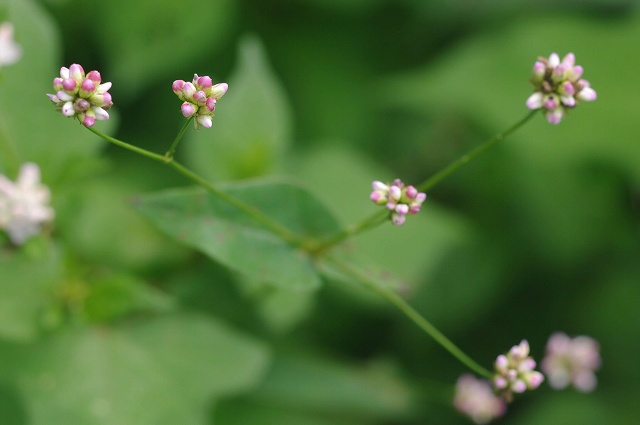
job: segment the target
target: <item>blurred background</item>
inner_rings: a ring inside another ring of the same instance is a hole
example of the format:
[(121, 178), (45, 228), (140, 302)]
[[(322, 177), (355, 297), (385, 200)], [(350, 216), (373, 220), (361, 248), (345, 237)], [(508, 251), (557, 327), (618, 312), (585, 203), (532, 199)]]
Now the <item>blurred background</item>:
[[(478, 144), (525, 116), (531, 69), (537, 57), (574, 52), (599, 100), (580, 105), (555, 127), (538, 115), (516, 133), (432, 190), (421, 212), (399, 229), (386, 225), (356, 237), (349, 245), (401, 281), (407, 301), (472, 357), (489, 369), (496, 355), (527, 338), (535, 359), (541, 359), (548, 337), (555, 331), (591, 336), (600, 342), (603, 361), (596, 392), (554, 391), (546, 386), (517, 398), (500, 424), (637, 424), (637, 383), (640, 378), (636, 355), (640, 350), (640, 131), (638, 120), (640, 14), (633, 0), (393, 0), (157, 0), (90, 2), (75, 0), (0, 0), (3, 19), (14, 23), (16, 40), (24, 47), (23, 61), (1, 71), (0, 100), (4, 136), (14, 139), (23, 157), (40, 165), (44, 182), (52, 189), (56, 220), (51, 234), (18, 250), (4, 247), (0, 259), (0, 353), (0, 424), (5, 425), (131, 424), (304, 425), (407, 425), (472, 423), (452, 408), (453, 384), (466, 369), (383, 300), (354, 285), (327, 278), (318, 290), (294, 291), (250, 281), (159, 233), (130, 206), (132, 196), (189, 184), (163, 166), (109, 145), (55, 112), (44, 96), (61, 66), (79, 63), (114, 83), (112, 120), (95, 125), (110, 135), (156, 152), (165, 152), (184, 121), (170, 87), (174, 79), (190, 80), (195, 72), (229, 84), (229, 91), (218, 104), (212, 130), (188, 131), (176, 157), (215, 183), (272, 176), (292, 176), (316, 194), (345, 226), (376, 211), (368, 199), (371, 181), (398, 179), (417, 184)], [(16, 171), (0, 159), (0, 172), (13, 176)]]

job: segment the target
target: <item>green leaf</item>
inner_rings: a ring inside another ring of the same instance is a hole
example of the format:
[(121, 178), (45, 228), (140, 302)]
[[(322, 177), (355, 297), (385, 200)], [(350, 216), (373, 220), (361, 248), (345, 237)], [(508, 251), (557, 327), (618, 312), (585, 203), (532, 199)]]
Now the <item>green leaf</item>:
[(41, 238), (36, 238), (31, 240), (19, 250), (11, 251), (0, 251), (0, 338), (11, 340), (25, 341), (34, 339), (37, 335), (40, 327), (40, 317), (46, 305), (48, 292), (51, 287), (61, 276), (61, 271), (59, 265), (59, 257), (54, 247)]
[(412, 400), (412, 393), (406, 384), (398, 378), (393, 366), (383, 362), (372, 362), (364, 367), (332, 360), (303, 352), (280, 352), (276, 358), (273, 366), (262, 385), (251, 395), (251, 399), (273, 406), (279, 406), (284, 410), (293, 408), (297, 411), (322, 413), (336, 417), (361, 419), (370, 418), (392, 418), (408, 411)]
[(125, 274), (116, 274), (92, 283), (89, 293), (85, 301), (84, 308), (89, 320), (97, 322), (109, 322), (123, 317), (132, 312), (148, 311), (161, 312), (170, 310), (176, 306), (172, 299), (132, 276)]
[(292, 123), (291, 112), (283, 89), (267, 62), (265, 51), (258, 39), (248, 37), (243, 39), (239, 47), (237, 70), (229, 79), (229, 90), (217, 104), (213, 127), (209, 130), (199, 132), (185, 147), (188, 163), (203, 176), (212, 181), (224, 179), (228, 180), (263, 175), (274, 169), (291, 143)]
[(262, 344), (210, 319), (193, 315), (173, 315), (129, 324), (126, 328), (79, 328), (52, 335), (32, 346), (18, 347), (0, 346), (0, 372), (15, 382), (23, 396), (31, 425), (62, 425), (66, 424), (111, 425), (206, 424), (211, 401), (244, 391), (256, 385), (262, 376), (269, 357), (268, 352)]
[[(162, 192), (141, 197), (134, 203), (137, 209), (162, 231), (187, 245), (197, 249), (229, 268), (257, 281), (300, 290), (314, 288), (321, 283), (311, 261), (306, 255), (254, 221), (251, 217), (199, 188), (190, 188)], [(281, 181), (256, 181), (224, 186), (227, 193), (255, 207), (296, 234), (305, 237), (322, 237), (339, 230), (339, 225), (331, 213), (310, 193), (299, 185)]]
[[(15, 39), (23, 47), (23, 56), (18, 63), (2, 69), (0, 76), (0, 172), (13, 178), (17, 172), (21, 163), (29, 161), (36, 162), (42, 170), (43, 180), (51, 182), (66, 177), (75, 170), (76, 164), (95, 154), (101, 145), (95, 142), (95, 137), (75, 120), (68, 119), (57, 111), (45, 95), (53, 91), (52, 82), (53, 78), (59, 76), (61, 41), (55, 24), (43, 10), (31, 0), (5, 0), (7, 7), (7, 19), (13, 23), (15, 28)], [(107, 132), (115, 126), (114, 119), (96, 124), (101, 130)]]
[(82, 253), (83, 258), (116, 268), (139, 272), (151, 272), (158, 273), (180, 264), (189, 256), (190, 252), (158, 231), (145, 220), (139, 216), (129, 203), (129, 199), (136, 194), (148, 189), (144, 183), (145, 175), (138, 176), (118, 169), (109, 169), (107, 173), (93, 178), (88, 178), (59, 190), (56, 195), (57, 229), (75, 252)]

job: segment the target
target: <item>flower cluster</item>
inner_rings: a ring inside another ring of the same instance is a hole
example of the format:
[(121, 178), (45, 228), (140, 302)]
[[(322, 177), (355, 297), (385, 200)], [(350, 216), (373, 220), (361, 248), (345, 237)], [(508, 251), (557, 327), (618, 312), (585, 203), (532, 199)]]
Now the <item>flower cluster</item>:
[(528, 389), (531, 390), (536, 389), (544, 380), (542, 373), (535, 371), (536, 363), (534, 359), (529, 356), (529, 343), (524, 339), (519, 345), (513, 346), (509, 352), (505, 355), (499, 355), (496, 360), (494, 365), (496, 373), (493, 378), (493, 384), (495, 389), (500, 392), (506, 401), (510, 402), (514, 393), (522, 393)]
[(27, 239), (39, 233), (41, 224), (52, 220), (54, 216), (54, 210), (49, 206), (50, 192), (48, 188), (40, 183), (40, 171), (38, 165), (31, 163), (26, 163), (21, 167), (16, 183), (0, 174), (0, 230), (6, 231), (13, 243), (17, 245), (24, 243)]
[(213, 85), (211, 77), (205, 76), (199, 76), (195, 74), (192, 82), (186, 82), (182, 80), (177, 80), (173, 82), (172, 88), (174, 92), (183, 103), (181, 109), (183, 116), (187, 118), (195, 116), (195, 128), (201, 125), (206, 128), (211, 127), (217, 101), (227, 92), (229, 86), (225, 83), (220, 83)]
[(426, 200), (426, 194), (418, 191), (414, 186), (410, 185), (405, 187), (404, 183), (399, 179), (395, 179), (390, 186), (379, 181), (374, 181), (372, 184), (373, 191), (370, 195), (370, 199), (375, 203), (379, 205), (384, 205), (390, 212), (390, 218), (394, 225), (401, 225), (405, 222), (406, 214), (415, 214), (420, 211), (422, 203)]
[(558, 54), (553, 53), (547, 58), (539, 57), (533, 68), (533, 76), (531, 80), (535, 87), (535, 92), (526, 100), (526, 105), (531, 111), (545, 107), (547, 122), (554, 124), (558, 124), (564, 116), (566, 110), (576, 107), (579, 101), (595, 101), (597, 96), (587, 80), (581, 79), (583, 68), (575, 63), (575, 57), (574, 53), (569, 53), (560, 61)]
[(96, 120), (105, 120), (109, 119), (108, 109), (113, 105), (112, 98), (108, 91), (111, 87), (111, 82), (101, 83), (101, 76), (99, 72), (94, 70), (85, 75), (84, 69), (79, 64), (73, 64), (68, 68), (62, 67), (60, 71), (60, 77), (56, 77), (52, 83), (56, 94), (46, 94), (55, 105), (57, 110), (67, 117), (74, 117), (87, 127), (93, 126)]
[(551, 336), (547, 344), (545, 357), (542, 362), (541, 367), (549, 380), (549, 384), (556, 389), (562, 389), (571, 384), (579, 391), (588, 392), (595, 389), (597, 381), (594, 371), (598, 369), (601, 362), (598, 343), (594, 339), (584, 336), (579, 336), (572, 339), (564, 333), (558, 332)]
[(495, 395), (488, 381), (477, 379), (473, 376), (468, 374), (460, 377), (457, 382), (454, 401), (454, 405), (458, 411), (468, 416), (477, 424), (484, 424), (503, 415), (506, 410), (506, 404), (504, 400)]
[(13, 37), (14, 29), (12, 24), (8, 22), (2, 22), (0, 25), (0, 68), (4, 66), (11, 65), (17, 62), (22, 57), (22, 50), (20, 45), (15, 42)]

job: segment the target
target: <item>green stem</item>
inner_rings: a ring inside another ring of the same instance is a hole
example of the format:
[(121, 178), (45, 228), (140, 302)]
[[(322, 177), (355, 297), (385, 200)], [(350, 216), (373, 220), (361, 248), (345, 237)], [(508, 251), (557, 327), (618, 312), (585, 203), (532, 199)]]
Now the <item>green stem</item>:
[(93, 127), (85, 127), (90, 131), (107, 141), (118, 146), (151, 159), (161, 162), (168, 162), (164, 156), (130, 144), (114, 138), (110, 136), (106, 135)]
[(297, 235), (279, 223), (273, 220), (258, 209), (222, 191), (207, 181), (203, 178), (176, 161), (173, 158), (158, 154), (122, 141), (109, 136), (92, 127), (85, 127), (89, 130), (103, 139), (116, 145), (146, 157), (166, 164), (190, 180), (204, 188), (212, 194), (249, 215), (256, 221), (261, 224), (287, 242), (295, 246), (300, 246), (303, 242)]
[[(418, 190), (425, 192), (433, 188), (442, 180), (481, 154), (500, 141), (505, 139), (509, 135), (514, 132), (527, 122), (538, 111), (534, 110), (529, 112), (526, 116), (511, 127), (504, 131), (495, 135), (476, 148), (461, 157), (417, 186)], [(354, 225), (350, 226), (323, 240), (316, 244), (315, 251), (320, 252), (325, 251), (340, 243), (346, 239), (371, 228), (375, 227), (383, 222), (382, 218), (388, 216), (388, 211), (378, 211)]]
[(514, 132), (527, 122), (532, 116), (538, 112), (536, 109), (528, 113), (525, 117), (508, 129), (495, 135), (476, 148), (456, 160), (426, 180), (417, 187), (419, 191), (428, 191), (434, 187), (445, 178), (456, 171), (499, 142), (503, 140), (509, 135)]
[(194, 117), (190, 117), (185, 123), (174, 140), (170, 148), (165, 154), (164, 156), (166, 160), (173, 158), (173, 156), (178, 145), (182, 138), (184, 133), (186, 130), (188, 126), (192, 121)]
[(401, 297), (397, 293), (370, 280), (358, 271), (347, 264), (333, 258), (327, 258), (327, 262), (331, 264), (338, 270), (353, 278), (368, 288), (382, 296), (400, 311), (453, 356), (470, 369), (481, 376), (490, 379), (493, 375), (490, 371), (480, 365), (467, 355), (412, 307)]

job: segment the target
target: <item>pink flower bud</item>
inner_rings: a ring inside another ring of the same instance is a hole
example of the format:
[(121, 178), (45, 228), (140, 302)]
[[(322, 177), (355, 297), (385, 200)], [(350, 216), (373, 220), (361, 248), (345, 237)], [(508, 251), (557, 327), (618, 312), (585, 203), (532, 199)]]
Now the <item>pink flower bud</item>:
[(206, 102), (207, 97), (204, 91), (200, 90), (193, 94), (192, 98), (196, 103), (200, 104), (204, 104), (205, 100)]
[(216, 109), (215, 108), (217, 102), (215, 98), (214, 97), (210, 97), (206, 99), (205, 104), (206, 108), (211, 112), (212, 112)]
[(176, 94), (181, 93), (185, 84), (185, 81), (181, 80), (175, 80), (172, 85), (172, 89)]
[(211, 87), (210, 96), (219, 99), (227, 92), (228, 88), (228, 84), (224, 83), (219, 83)]
[(68, 117), (74, 116), (75, 114), (75, 110), (72, 102), (70, 101), (69, 101), (65, 103), (64, 104), (61, 109), (62, 114)]
[(414, 186), (410, 185), (408, 186), (407, 186), (405, 190), (405, 194), (410, 200), (414, 200), (417, 196), (418, 195), (418, 191)]
[(55, 77), (57, 78), (54, 78), (53, 83), (54, 90), (57, 91), (63, 90), (64, 86), (63, 85), (63, 78), (59, 77)]
[(70, 78), (69, 78), (62, 80), (62, 85), (64, 90), (68, 92), (73, 92), (79, 83), (74, 79)]
[(89, 96), (97, 87), (96, 83), (93, 81), (89, 79), (85, 79), (82, 83), (80, 89), (81, 92), (81, 96)]
[(211, 128), (212, 124), (212, 117), (209, 115), (199, 115), (196, 119), (199, 124), (206, 128)]
[(184, 102), (181, 107), (181, 109), (182, 113), (185, 118), (188, 118), (192, 116), (196, 113), (196, 109), (194, 105), (188, 102)]
[(81, 112), (85, 112), (89, 110), (91, 106), (90, 102), (86, 99), (80, 98), (76, 100), (75, 105), (75, 111), (79, 113)]
[(103, 108), (94, 106), (92, 109), (94, 113), (97, 120), (107, 120), (109, 119), (109, 115), (107, 111)]
[(71, 79), (72, 78), (79, 82), (80, 81), (84, 79), (85, 75), (85, 74), (84, 70), (81, 65), (76, 64), (72, 64), (69, 69), (69, 74)]
[(87, 127), (92, 127), (95, 123), (96, 119), (95, 116), (89, 115), (90, 114), (85, 114), (84, 117), (81, 122), (84, 125)]
[(405, 221), (406, 219), (404, 215), (395, 214), (395, 213), (391, 215), (391, 217), (392, 223), (397, 226), (401, 226)]
[(398, 204), (395, 208), (395, 212), (398, 214), (402, 215), (406, 215), (409, 211), (409, 209), (408, 205), (404, 204)]
[(198, 78), (197, 79), (197, 85), (204, 89), (211, 87), (212, 87), (213, 83), (211, 78), (208, 76), (203, 76)]
[(99, 85), (101, 81), (101, 76), (99, 72), (95, 70), (92, 70), (87, 74), (86, 78), (93, 81), (97, 85)]

